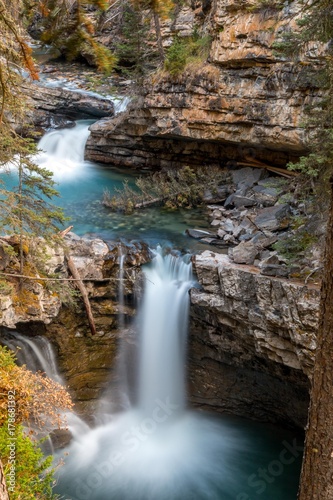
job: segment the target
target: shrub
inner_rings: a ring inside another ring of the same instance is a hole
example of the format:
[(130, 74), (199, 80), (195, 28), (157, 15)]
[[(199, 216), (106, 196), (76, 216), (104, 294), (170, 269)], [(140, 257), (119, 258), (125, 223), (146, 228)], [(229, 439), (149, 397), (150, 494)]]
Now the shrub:
[[(64, 419), (60, 412), (71, 407), (72, 403), (68, 394), (64, 388), (40, 373), (34, 374), (24, 367), (18, 367), (15, 362), (15, 354), (0, 345), (0, 453), (9, 492), (10, 500), (37, 500), (56, 499), (52, 492), (54, 470), (51, 466), (53, 457), (44, 457), (38, 441), (34, 437), (33, 430), (26, 431), (22, 423), (28, 424), (32, 421), (40, 428), (44, 427), (47, 419), (52, 426), (64, 424)], [(11, 480), (15, 477), (15, 487), (11, 485)]]
[[(11, 450), (8, 445), (14, 443), (8, 439), (8, 425), (6, 422), (0, 429), (0, 453), (6, 479), (10, 500), (49, 500), (59, 498), (52, 494), (53, 478), (54, 469), (51, 468), (52, 460), (52, 456), (46, 457), (43, 455), (38, 442), (32, 439), (26, 434), (22, 425), (17, 425), (15, 429), (15, 455), (10, 454)], [(11, 485), (9, 478), (15, 477), (15, 487)]]
[(182, 72), (188, 64), (198, 61), (205, 60), (208, 56), (211, 43), (211, 38), (208, 34), (201, 37), (196, 31), (192, 37), (185, 38), (175, 37), (174, 41), (167, 51), (164, 67), (172, 76), (176, 76)]

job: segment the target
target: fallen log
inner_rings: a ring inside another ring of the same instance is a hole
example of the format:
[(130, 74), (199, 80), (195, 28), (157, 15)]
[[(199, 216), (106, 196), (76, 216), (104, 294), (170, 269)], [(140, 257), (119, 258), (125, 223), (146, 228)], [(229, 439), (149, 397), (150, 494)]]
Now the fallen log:
[(290, 171), (287, 170), (282, 168), (269, 165), (266, 164), (258, 160), (256, 160), (252, 158), (245, 158), (246, 161), (241, 162), (237, 162), (238, 165), (254, 167), (255, 168), (263, 168), (278, 174), (287, 178), (290, 178), (295, 177), (299, 175), (298, 172)]
[(72, 258), (68, 255), (64, 255), (66, 260), (68, 268), (71, 273), (82, 296), (87, 315), (88, 320), (92, 336), (97, 333), (94, 319), (92, 312), (87, 290), (81, 279), (81, 278)]
[(164, 199), (166, 198), (156, 198), (149, 200), (145, 201), (135, 204), (135, 209), (137, 209), (151, 206), (156, 204), (157, 203), (161, 203), (166, 200)]
[(68, 227), (64, 230), (59, 232), (58, 235), (59, 236), (63, 238), (64, 237), (73, 229), (73, 225), (72, 225)]

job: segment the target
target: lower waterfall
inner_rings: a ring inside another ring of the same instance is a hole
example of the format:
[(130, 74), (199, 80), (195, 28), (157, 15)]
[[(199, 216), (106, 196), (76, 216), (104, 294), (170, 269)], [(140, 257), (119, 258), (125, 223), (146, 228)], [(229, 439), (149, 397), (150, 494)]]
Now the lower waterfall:
[[(250, 423), (246, 432), (243, 428), (244, 422), (240, 419), (238, 425), (233, 418), (221, 418), (186, 409), (185, 386), (185, 366), (186, 342), (189, 300), (189, 290), (193, 284), (190, 260), (156, 252), (156, 256), (145, 271), (146, 279), (144, 297), (139, 320), (140, 327), (136, 404), (125, 411), (111, 415), (103, 424), (76, 437), (68, 448), (64, 466), (59, 469), (56, 490), (62, 499), (81, 500), (291, 500), (296, 497), (299, 464), (292, 452), (293, 441), (282, 441), (280, 437), (271, 435), (272, 431), (263, 428), (260, 433)], [(279, 463), (281, 445), (289, 461)], [(283, 468), (283, 484), (277, 479)], [(272, 442), (276, 437), (276, 448), (272, 450)], [(261, 471), (265, 472), (267, 480), (261, 478)], [(273, 468), (269, 476), (267, 466)]]

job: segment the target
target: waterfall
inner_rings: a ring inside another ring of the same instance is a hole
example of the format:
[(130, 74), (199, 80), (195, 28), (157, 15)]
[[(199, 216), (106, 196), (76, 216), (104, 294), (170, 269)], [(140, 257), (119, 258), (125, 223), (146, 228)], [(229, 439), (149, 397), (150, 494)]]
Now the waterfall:
[(112, 375), (107, 388), (99, 402), (95, 417), (96, 423), (105, 423), (109, 422), (113, 412), (131, 408), (128, 374), (129, 369), (127, 356), (128, 354), (128, 347), (126, 339), (125, 318), (124, 264), (126, 256), (126, 248), (120, 243), (118, 246), (118, 264), (119, 268), (118, 275), (118, 291), (117, 295), (118, 309), (118, 352), (115, 361), (116, 368), (113, 372)]
[(85, 164), (89, 165), (89, 162), (84, 162), (85, 145), (90, 133), (89, 128), (93, 122), (90, 120), (79, 120), (73, 128), (68, 129), (54, 130), (47, 133), (42, 137), (38, 144), (38, 148), (40, 151), (35, 158), (36, 163), (52, 172), (55, 182), (84, 174), (84, 168)]
[(140, 321), (137, 404), (123, 412), (114, 414), (106, 422), (76, 439), (69, 448), (64, 467), (60, 469), (56, 492), (72, 500), (195, 500), (230, 499), (236, 497), (222, 495), (226, 491), (234, 493), (237, 482), (232, 475), (234, 455), (240, 448), (240, 441), (237, 432), (211, 418), (185, 409), (185, 380), (184, 365), (189, 303), (189, 289), (193, 284), (190, 260), (171, 255), (163, 256), (159, 248), (152, 262), (145, 270), (146, 281)]
[(163, 257), (160, 250), (155, 255), (152, 267), (145, 271), (146, 279), (146, 284), (142, 315), (142, 323), (140, 345), (139, 370), (139, 407), (148, 413), (152, 411), (156, 405), (156, 400), (169, 398), (180, 410), (185, 407), (185, 380), (184, 370), (189, 298), (188, 290), (193, 285), (193, 279), (191, 271), (191, 263), (170, 255)]
[(118, 298), (118, 303), (119, 311), (118, 315), (119, 321), (119, 329), (123, 329), (125, 324), (124, 309), (125, 304), (124, 301), (124, 263), (126, 255), (124, 252), (123, 246), (120, 244), (118, 247), (118, 255), (119, 271), (119, 275)]
[(40, 371), (46, 374), (50, 378), (63, 385), (63, 380), (58, 371), (54, 351), (49, 341), (43, 337), (37, 336), (32, 339), (15, 332), (11, 333), (6, 335), (4, 341), (3, 341), (6, 346), (15, 352), (18, 361), (20, 365), (26, 365), (29, 370), (33, 372)]

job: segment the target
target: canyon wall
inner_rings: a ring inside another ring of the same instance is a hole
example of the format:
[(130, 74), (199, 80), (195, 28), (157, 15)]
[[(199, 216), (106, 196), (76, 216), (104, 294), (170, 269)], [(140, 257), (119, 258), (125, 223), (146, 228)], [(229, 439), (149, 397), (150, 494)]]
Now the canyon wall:
[(300, 2), (261, 2), (257, 0), (216, 0), (212, 2), (194, 2), (190, 6), (185, 2), (173, 21), (164, 21), (163, 34), (165, 48), (171, 44), (171, 36), (187, 37), (196, 29), (204, 36), (209, 34), (212, 40), (208, 59), (188, 65), (183, 72), (173, 76), (164, 70), (159, 70), (146, 80), (141, 96), (134, 99), (128, 111), (115, 118), (106, 118), (93, 124), (87, 146), (87, 158), (98, 162), (141, 168), (156, 168), (186, 165), (216, 164), (223, 166), (231, 161), (248, 162), (258, 161), (278, 166), (282, 166), (306, 152), (306, 137), (303, 125), (306, 107), (320, 97), (321, 93), (315, 80), (322, 48), (314, 45), (303, 54), (298, 62), (292, 62), (276, 54), (273, 43), (280, 40), (281, 33), (296, 28), (296, 22), (300, 15)]
[[(190, 403), (198, 408), (302, 427), (306, 422), (309, 388), (316, 342), (315, 337), (318, 319), (319, 297), (319, 286), (276, 277), (262, 275), (257, 267), (237, 264), (231, 261), (227, 255), (206, 251), (192, 258), (199, 286), (191, 290), (191, 319), (189, 331), (188, 365), (189, 395)], [(89, 240), (72, 236), (70, 240), (70, 253), (87, 288), (98, 334), (91, 336), (86, 315), (80, 299), (75, 309), (62, 305), (57, 294), (49, 291), (40, 283), (26, 285), (25, 299), (20, 301), (16, 295), (0, 295), (1, 326), (15, 330), (26, 336), (42, 335), (48, 338), (54, 346), (60, 370), (76, 404), (76, 411), (89, 420), (93, 418), (99, 399), (109, 384), (119, 389), (119, 374), (115, 368), (119, 367), (120, 345), (126, 343), (128, 356), (126, 369), (134, 374), (138, 340), (133, 321), (137, 310), (137, 298), (142, 295), (142, 281), (141, 266), (151, 258), (146, 247), (138, 244), (120, 247), (116, 244), (107, 244), (101, 240)], [(62, 250), (54, 253), (50, 263), (51, 268), (62, 269), (63, 275), (67, 276)], [(119, 297), (119, 251), (124, 251), (123, 285), (124, 301)], [(116, 405), (116, 390), (111, 393), (111, 401)], [(6, 337), (7, 330), (1, 333), (2, 338)], [(135, 386), (135, 376), (131, 382)]]
[(206, 251), (194, 257), (194, 265), (201, 287), (191, 291), (191, 309), (192, 323), (190, 331), (190, 375), (191, 399), (194, 404), (204, 408), (246, 416), (304, 426), (306, 422), (309, 398), (308, 393), (315, 352), (320, 290), (317, 285), (308, 285), (302, 282), (261, 275), (257, 267), (234, 264), (228, 256)]
[[(75, 410), (86, 419), (92, 420), (100, 397), (115, 375), (111, 373), (111, 368), (116, 366), (120, 341), (131, 342), (131, 330), (128, 326), (136, 312), (136, 300), (141, 295), (142, 279), (141, 265), (149, 261), (151, 257), (147, 246), (143, 243), (128, 244), (116, 242), (106, 242), (99, 239), (81, 238), (71, 232), (66, 238), (67, 251), (75, 265), (88, 293), (97, 333), (93, 336), (90, 331), (87, 316), (80, 293), (70, 305), (62, 303), (65, 297), (63, 292), (50, 289), (42, 280), (24, 280), (21, 292), (17, 293), (14, 288), (0, 295), (0, 342), (5, 340), (10, 333), (16, 331), (27, 337), (44, 336), (50, 340), (54, 348), (59, 370), (75, 403)], [(48, 249), (49, 258), (47, 264), (49, 273), (57, 272), (60, 279), (70, 279), (62, 246), (55, 249)], [(123, 300), (119, 296), (119, 275), (123, 276), (122, 288)], [(120, 257), (123, 253), (123, 267), (120, 271)], [(124, 324), (121, 332), (119, 327), (121, 320)]]

